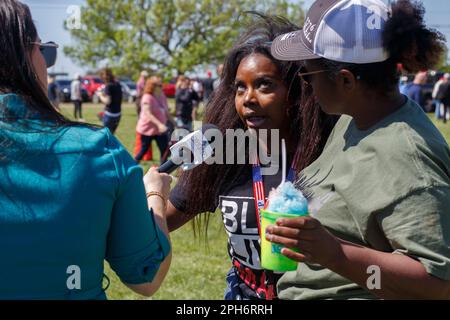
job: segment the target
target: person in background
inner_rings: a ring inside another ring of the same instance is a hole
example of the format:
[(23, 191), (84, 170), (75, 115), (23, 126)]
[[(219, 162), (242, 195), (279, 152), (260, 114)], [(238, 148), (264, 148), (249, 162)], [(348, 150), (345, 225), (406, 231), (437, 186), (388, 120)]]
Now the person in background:
[(450, 74), (446, 73), (444, 76), (445, 81), (441, 84), (437, 98), (441, 101), (442, 105), (442, 114), (441, 116), (444, 123), (448, 123), (447, 122), (450, 118)]
[(399, 86), (399, 90), (401, 94), (407, 95), (408, 81), (408, 77), (406, 76), (402, 76), (400, 77)]
[(223, 64), (219, 64), (217, 67), (216, 72), (217, 70), (217, 77), (214, 82), (213, 85), (213, 91), (216, 91), (220, 84), (223, 72), (224, 65)]
[(175, 105), (176, 103), (176, 117), (175, 119), (177, 127), (187, 129), (185, 130), (192, 131), (193, 129), (193, 114), (195, 111), (194, 105), (199, 103), (200, 99), (195, 90), (193, 90), (190, 84), (190, 79), (185, 76), (179, 76), (176, 86)]
[(203, 101), (205, 105), (208, 103), (214, 90), (213, 86), (214, 82), (214, 80), (212, 77), (212, 73), (209, 69), (207, 72), (207, 78), (203, 80), (203, 87), (204, 91), (203, 92), (203, 96), (199, 96)]
[(55, 108), (55, 109), (60, 110), (59, 105), (60, 101), (59, 97), (60, 91), (58, 86), (55, 81), (55, 77), (53, 76), (49, 76), (48, 79), (48, 96), (50, 101)]
[(446, 85), (449, 81), (450, 77), (450, 73), (445, 73), (442, 78), (437, 81), (433, 89), (432, 95), (434, 106), (435, 104), (435, 116), (437, 120), (441, 119), (444, 112), (445, 106), (442, 102), (446, 89)]
[(47, 96), (47, 69), (55, 64), (58, 46), (51, 42), (43, 43), (39, 37), (28, 7), (17, 0), (1, 0), (0, 8), (0, 43), (4, 44), (0, 53), (0, 150), (0, 284), (0, 300), (107, 299), (106, 290), (103, 286), (105, 259), (123, 284), (140, 295), (150, 296), (158, 290), (168, 271), (171, 261), (171, 245), (166, 223), (165, 210), (171, 178), (152, 169), (143, 177), (142, 169), (134, 161), (121, 143), (106, 129), (71, 121), (54, 109)]
[(168, 151), (169, 138), (167, 134), (168, 129), (166, 125), (167, 121), (174, 123), (169, 111), (167, 99), (162, 90), (162, 79), (157, 76), (152, 76), (147, 81), (144, 89), (144, 93), (141, 100), (141, 113), (135, 130), (141, 135), (141, 148), (139, 152), (135, 157), (135, 160), (139, 163), (147, 151), (152, 145), (152, 141), (156, 140), (160, 153), (160, 162), (162, 163), (166, 161), (169, 155)]
[(103, 118), (102, 120), (105, 127), (109, 128), (112, 134), (114, 134), (120, 122), (121, 116), (122, 92), (122, 88), (119, 82), (116, 81), (111, 69), (105, 67), (100, 73), (101, 79), (105, 82), (105, 86), (103, 89), (96, 92), (101, 101), (101, 102), (105, 104), (105, 108)]
[(140, 77), (136, 84), (136, 86), (137, 94), (135, 104), (136, 102), (136, 107), (137, 115), (139, 116), (141, 109), (141, 101), (140, 101), (142, 97), (145, 85), (146, 82), (149, 76), (149, 74), (147, 71), (143, 70), (140, 74)]
[(425, 98), (423, 92), (423, 87), (427, 80), (427, 72), (419, 71), (416, 75), (414, 79), (413, 83), (409, 84), (405, 89), (406, 94), (409, 98), (417, 103), (425, 112)]
[[(197, 115), (198, 111), (200, 108), (201, 101), (203, 100), (205, 90), (204, 89), (202, 82), (198, 78), (195, 80), (190, 80), (190, 84), (189, 85), (191, 89), (197, 93), (197, 96), (193, 96), (193, 99), (192, 104), (193, 102), (192, 111), (192, 123), (194, 123), (197, 119)], [(197, 89), (199, 85), (201, 87), (200, 91)]]
[[(134, 157), (136, 157), (139, 153), (141, 150), (142, 145), (142, 141), (141, 134), (138, 132), (136, 132), (135, 144), (133, 152)], [(142, 158), (143, 161), (153, 161), (153, 151), (151, 147), (147, 151)]]
[[(136, 106), (136, 110), (138, 117), (139, 117), (141, 109), (141, 101), (145, 86), (145, 84), (149, 76), (149, 74), (147, 71), (143, 70), (144, 71), (141, 71), (139, 79), (136, 84), (137, 92), (136, 100), (135, 102)], [(139, 132), (136, 132), (135, 146), (133, 154), (136, 157), (140, 151), (142, 146), (141, 143), (142, 140)], [(143, 156), (142, 160), (147, 161), (152, 161), (153, 159), (153, 154), (151, 146)]]
[(195, 78), (190, 80), (190, 87), (196, 92), (198, 97), (201, 99), (204, 97), (206, 90), (203, 83), (202, 82), (199, 78)]
[(71, 84), (71, 101), (73, 102), (74, 106), (74, 118), (80, 122), (84, 122), (85, 120), (83, 119), (82, 112), (82, 90), (81, 92), (82, 86), (81, 81), (82, 79), (80, 75), (76, 74)]

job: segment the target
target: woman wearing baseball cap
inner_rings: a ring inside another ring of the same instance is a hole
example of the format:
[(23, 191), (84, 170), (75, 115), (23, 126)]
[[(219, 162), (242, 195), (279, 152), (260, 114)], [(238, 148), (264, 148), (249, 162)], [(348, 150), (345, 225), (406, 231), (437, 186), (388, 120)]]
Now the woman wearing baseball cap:
[[(281, 60), (306, 60), (299, 76), (311, 86), (322, 109), (329, 114), (342, 115), (330, 137), (321, 156), (302, 172), (298, 186), (311, 196), (310, 202), (318, 209), (314, 217), (277, 221), (277, 225), (268, 229), (267, 240), (285, 245), (283, 254), (300, 262), (297, 271), (286, 273), (277, 284), (280, 299), (349, 299), (353, 298), (414, 299), (450, 299), (450, 150), (446, 141), (418, 105), (401, 94), (398, 88), (397, 64), (401, 63), (410, 73), (432, 68), (439, 60), (444, 50), (443, 35), (426, 27), (423, 22), (424, 10), (418, 3), (402, 0), (397, 1), (390, 10), (379, 0), (317, 0), (308, 12), (303, 30), (279, 36), (272, 44), (272, 55)], [(299, 249), (299, 254), (291, 249)]]

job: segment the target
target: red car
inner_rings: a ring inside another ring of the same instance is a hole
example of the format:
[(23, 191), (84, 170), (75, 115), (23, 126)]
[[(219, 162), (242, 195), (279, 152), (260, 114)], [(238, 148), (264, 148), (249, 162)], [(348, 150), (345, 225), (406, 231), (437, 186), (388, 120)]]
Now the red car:
[(82, 82), (83, 89), (84, 87), (88, 93), (89, 98), (91, 101), (95, 97), (95, 93), (100, 87), (104, 85), (104, 82), (97, 76), (88, 76), (90, 75), (83, 77)]
[(176, 89), (176, 78), (174, 78), (170, 80), (169, 83), (163, 83), (163, 85), (162, 90), (166, 97), (171, 98), (175, 97)]

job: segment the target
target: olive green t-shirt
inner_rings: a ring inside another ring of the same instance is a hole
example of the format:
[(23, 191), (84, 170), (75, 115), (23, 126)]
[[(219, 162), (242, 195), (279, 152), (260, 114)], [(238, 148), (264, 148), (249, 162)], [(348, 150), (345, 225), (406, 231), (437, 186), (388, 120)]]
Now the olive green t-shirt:
[[(342, 116), (331, 135), (321, 156), (302, 172), (298, 186), (303, 189), (318, 207), (315, 217), (331, 232), (339, 238), (380, 251), (407, 255), (421, 262), (429, 274), (444, 280), (450, 280), (450, 150), (446, 141), (418, 105), (409, 100), (405, 105), (370, 129), (365, 131), (358, 130), (350, 116)], [(375, 298), (368, 289), (363, 289), (351, 281), (319, 265), (299, 263), (297, 271), (286, 273), (277, 284), (280, 299), (334, 299)]]

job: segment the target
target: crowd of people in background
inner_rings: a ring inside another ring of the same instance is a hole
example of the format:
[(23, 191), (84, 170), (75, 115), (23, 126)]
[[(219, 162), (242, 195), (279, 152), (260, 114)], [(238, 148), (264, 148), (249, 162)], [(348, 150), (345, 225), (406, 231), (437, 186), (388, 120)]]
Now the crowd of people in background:
[[(214, 78), (211, 71), (207, 71), (207, 78), (196, 77), (190, 78), (185, 75), (179, 75), (176, 79), (174, 98), (175, 102), (174, 119), (170, 114), (170, 109), (165, 95), (162, 89), (162, 77), (152, 75), (146, 69), (140, 72), (136, 85), (135, 107), (138, 118), (136, 130), (135, 160), (154, 161), (151, 143), (155, 140), (160, 150), (161, 161), (167, 158), (169, 151), (171, 134), (175, 128), (181, 128), (192, 132), (201, 105), (206, 106), (220, 83), (224, 64), (219, 64), (216, 69), (218, 77)], [(99, 71), (100, 78), (104, 83), (94, 94), (99, 102), (104, 103), (104, 110), (98, 113), (98, 120), (114, 134), (118, 128), (121, 118), (122, 100), (124, 96), (123, 89), (110, 68), (105, 68)], [(83, 76), (76, 74), (70, 84), (70, 100), (73, 104), (73, 118), (79, 122), (85, 122), (83, 115)], [(61, 92), (54, 75), (49, 75), (48, 80), (48, 97), (55, 109), (60, 110)], [(155, 84), (158, 87), (161, 82), (161, 90), (156, 87), (158, 98), (154, 97)], [(149, 106), (149, 104), (161, 102), (161, 106)], [(160, 114), (160, 110), (165, 111)]]
[[(167, 99), (162, 89), (163, 79), (159, 76), (153, 76), (146, 70), (141, 71), (136, 84), (136, 93), (135, 102), (138, 118), (136, 130), (135, 161), (153, 161), (152, 141), (155, 141), (160, 152), (160, 161), (164, 162), (168, 158), (171, 143), (170, 138), (174, 128), (181, 128), (192, 132), (202, 102), (205, 107), (221, 83), (224, 64), (219, 64), (216, 69), (217, 77), (213, 79), (211, 71), (207, 71), (207, 77), (202, 79), (198, 77), (190, 78), (184, 75), (180, 75), (176, 78), (175, 93), (174, 98), (175, 102), (174, 119), (172, 117)], [(441, 120), (445, 123), (450, 119), (450, 73), (441, 74), (434, 86), (429, 72), (419, 72), (413, 77), (404, 76), (400, 78), (400, 92), (407, 96), (421, 106), (425, 112), (434, 111), (436, 119)], [(122, 88), (109, 68), (100, 70), (100, 77), (106, 83), (95, 93), (105, 106), (103, 111), (99, 113), (99, 117), (104, 127), (108, 127), (112, 134), (116, 132), (121, 118)], [(83, 116), (82, 77), (76, 73), (70, 87), (70, 99), (74, 106), (73, 115), (76, 121), (85, 122)], [(53, 106), (59, 110), (61, 101), (59, 89), (54, 76), (48, 76), (48, 93), (49, 99)]]
[[(199, 108), (202, 104), (206, 106), (221, 82), (224, 65), (220, 64), (216, 66), (217, 77), (213, 78), (211, 71), (207, 71), (207, 77), (202, 79), (198, 77), (190, 78), (185, 75), (179, 75), (176, 79), (174, 101), (174, 118), (172, 118), (167, 98), (162, 89), (163, 81), (160, 76), (153, 76), (146, 70), (141, 71), (136, 84), (136, 93), (135, 102), (138, 118), (136, 130), (135, 161), (153, 161), (152, 141), (155, 141), (160, 152), (161, 163), (168, 158), (171, 143), (170, 138), (174, 128), (181, 128), (189, 131), (193, 131)], [(450, 73), (442, 73), (435, 84), (431, 83), (433, 79), (429, 72), (423, 71), (412, 76), (401, 76), (399, 85), (401, 93), (407, 96), (421, 106), (425, 112), (434, 111), (437, 120), (442, 120), (445, 124), (450, 118)], [(106, 68), (100, 71), (100, 77), (106, 83), (95, 93), (105, 106), (104, 111), (99, 113), (99, 117), (104, 127), (108, 127), (113, 135), (117, 131), (121, 118), (122, 88), (110, 69)], [(76, 74), (70, 86), (70, 99), (74, 105), (73, 116), (76, 121), (85, 122), (82, 110), (83, 102), (82, 91), (83, 85), (81, 76)], [(48, 93), (49, 99), (53, 106), (59, 110), (61, 101), (58, 86), (55, 81), (55, 76), (48, 76)]]
[(160, 160), (162, 164), (168, 157), (170, 153), (169, 149), (171, 145), (171, 135), (175, 128), (181, 128), (192, 132), (194, 128), (194, 123), (197, 119), (198, 110), (202, 102), (206, 106), (219, 82), (223, 65), (219, 65), (217, 69), (218, 74), (218, 78), (214, 79), (211, 72), (207, 72), (207, 78), (203, 80), (199, 78), (190, 78), (184, 75), (179, 75), (176, 80), (174, 100), (175, 100), (175, 118), (172, 117), (167, 99), (162, 89), (163, 87), (162, 78), (159, 76), (152, 76), (145, 70), (142, 71), (136, 85), (137, 89), (136, 106), (138, 117), (136, 132), (135, 160), (139, 162), (143, 160), (149, 161), (154, 159), (152, 149), (152, 141), (156, 141), (160, 154)]
[[(442, 120), (445, 124), (450, 118), (450, 87), (449, 83), (450, 77), (450, 73), (428, 72), (422, 71), (416, 74), (415, 74), (412, 81), (409, 81), (409, 76), (402, 76), (399, 83), (401, 93), (407, 96), (421, 106), (425, 112), (434, 112), (436, 120)], [(437, 78), (437, 81), (432, 81)]]

